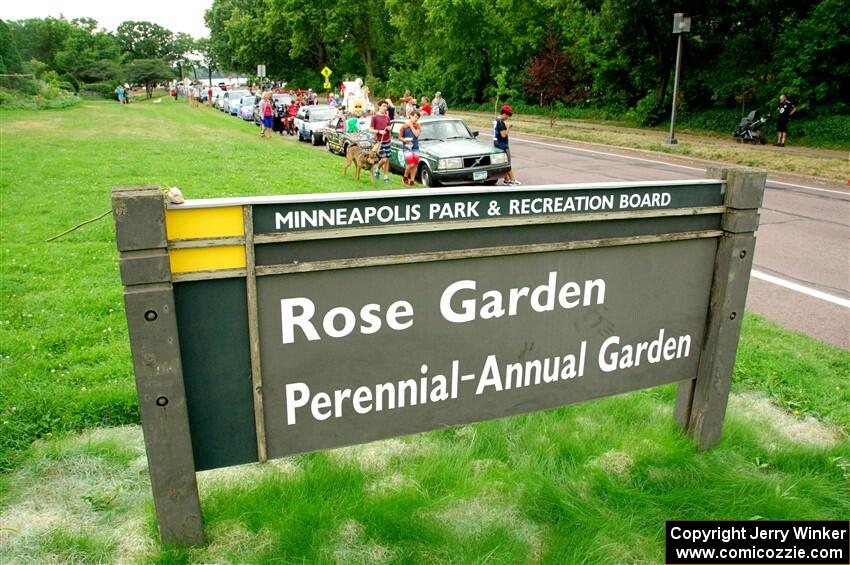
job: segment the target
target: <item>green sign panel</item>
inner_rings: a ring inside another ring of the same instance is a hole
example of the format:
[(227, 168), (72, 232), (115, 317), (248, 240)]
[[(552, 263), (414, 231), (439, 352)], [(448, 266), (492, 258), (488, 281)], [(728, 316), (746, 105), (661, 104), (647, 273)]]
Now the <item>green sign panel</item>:
[(714, 170), (708, 180), (488, 189), (470, 188), (189, 201), (166, 208), (156, 187), (115, 188), (113, 205), (138, 393), (161, 537), (168, 543), (199, 544), (203, 537), (195, 472), (518, 414), (670, 383), (680, 382), (675, 417), (704, 450), (720, 436), (747, 288), (765, 175), (743, 170)]
[(710, 238), (641, 245), (553, 252), (540, 255), (510, 255), (462, 260), (268, 276), (258, 281), (263, 391), (268, 450), (270, 458), (549, 408), (578, 401), (674, 382), (695, 375), (705, 326), (716, 242)]
[(341, 201), (327, 200), (260, 205), (254, 207), (254, 233), (273, 233), (312, 230), (342, 229), (358, 227), (450, 222), (470, 222), (510, 218), (517, 220), (543, 217), (554, 218), (566, 216), (719, 206), (723, 203), (722, 184), (703, 182), (699, 184), (664, 183), (651, 187), (607, 187), (603, 184), (593, 188), (577, 188), (569, 191), (561, 187), (514, 190), (479, 190), (472, 192), (413, 197), (400, 195), (396, 192), (381, 193), (380, 197), (365, 195), (358, 199)]

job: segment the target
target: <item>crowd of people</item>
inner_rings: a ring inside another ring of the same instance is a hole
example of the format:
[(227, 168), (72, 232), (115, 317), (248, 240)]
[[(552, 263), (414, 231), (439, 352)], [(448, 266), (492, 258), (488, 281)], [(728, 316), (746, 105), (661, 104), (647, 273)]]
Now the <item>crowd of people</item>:
[[(345, 87), (343, 83), (340, 94), (329, 92), (326, 100), (327, 104), (336, 108), (339, 114), (346, 118), (346, 132), (357, 133), (360, 127), (359, 117), (369, 116), (368, 132), (374, 136), (374, 150), (377, 154), (379, 165), (372, 174), (378, 179), (383, 171), (383, 182), (389, 182), (389, 162), (391, 142), (391, 123), (399, 118), (405, 120), (399, 131), (399, 137), (404, 145), (403, 155), (405, 167), (402, 181), (405, 186), (416, 187), (415, 178), (420, 161), (419, 152), (419, 138), (421, 134), (420, 118), (424, 116), (442, 116), (448, 113), (447, 102), (440, 91), (436, 91), (432, 99), (427, 96), (415, 97), (408, 88), (399, 98), (383, 98), (373, 105), (369, 99), (369, 89), (364, 86), (360, 95), (368, 102), (359, 112), (353, 112), (346, 106)], [(254, 84), (245, 88), (253, 95), (259, 97), (257, 108), (261, 129), (260, 138), (270, 138), (274, 132), (281, 135), (294, 134), (294, 119), (301, 107), (320, 104), (319, 94), (311, 89), (285, 91), (272, 85), (270, 89), (264, 91)], [(512, 108), (504, 104), (493, 124), (492, 141), (495, 147), (510, 154), (510, 139)], [(204, 101), (208, 106), (213, 100), (213, 88), (200, 85), (186, 87), (178, 83), (171, 87), (170, 94), (176, 99), (180, 96), (187, 96), (191, 102)], [(513, 172), (508, 170), (502, 181), (504, 185), (520, 185)], [(277, 103), (274, 96), (280, 93), (289, 94), (288, 103)]]

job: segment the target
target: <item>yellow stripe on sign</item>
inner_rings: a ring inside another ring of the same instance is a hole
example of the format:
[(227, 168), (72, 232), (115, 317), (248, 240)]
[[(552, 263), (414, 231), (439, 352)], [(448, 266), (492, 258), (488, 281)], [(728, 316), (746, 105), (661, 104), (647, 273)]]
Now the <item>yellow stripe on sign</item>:
[(168, 240), (183, 239), (192, 239), (237, 236), (244, 236), (243, 210), (241, 206), (227, 206), (229, 207), (188, 209), (183, 210), (175, 209), (166, 209), (166, 227)]
[(213, 270), (232, 269), (244, 269), (246, 265), (246, 259), (245, 246), (231, 246), (205, 247), (179, 249), (170, 249), (169, 254), (172, 273), (182, 273)]

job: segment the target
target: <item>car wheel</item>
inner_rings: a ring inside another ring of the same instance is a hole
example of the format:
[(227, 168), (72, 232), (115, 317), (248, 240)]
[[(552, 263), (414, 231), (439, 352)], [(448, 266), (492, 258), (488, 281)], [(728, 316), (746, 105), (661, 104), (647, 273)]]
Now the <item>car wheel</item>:
[(421, 181), (424, 186), (429, 188), (433, 187), (437, 184), (433, 178), (432, 174), (430, 170), (426, 164), (421, 167)]
[(320, 145), (320, 142), (317, 137), (315, 133), (311, 133), (310, 137), (311, 145), (316, 146)]
[(335, 153), (332, 147), (329, 143), (326, 142), (326, 150), (330, 153)]
[(350, 144), (344, 144), (343, 147), (342, 156), (346, 156), (348, 151), (349, 145)]

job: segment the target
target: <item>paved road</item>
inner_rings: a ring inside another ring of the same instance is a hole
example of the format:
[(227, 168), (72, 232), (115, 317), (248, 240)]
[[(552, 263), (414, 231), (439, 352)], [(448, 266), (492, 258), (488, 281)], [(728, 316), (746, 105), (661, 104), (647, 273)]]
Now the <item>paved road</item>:
[[(781, 175), (770, 175), (765, 195), (747, 304), (748, 310), (761, 314), (788, 329), (799, 331), (828, 343), (850, 349), (850, 189), (835, 181), (805, 181)], [(667, 180), (705, 178), (705, 165), (694, 160), (531, 135), (513, 135), (512, 140), (512, 159), (517, 177), (526, 185), (618, 181)]]
[[(763, 315), (789, 329), (800, 331), (834, 345), (850, 348), (850, 192), (836, 183), (823, 185), (780, 177), (769, 176), (757, 239), (754, 267), (747, 304), (748, 309)], [(530, 136), (512, 136), (512, 157), (517, 177), (527, 185), (536, 184), (705, 178), (705, 169), (698, 164), (638, 153)]]

